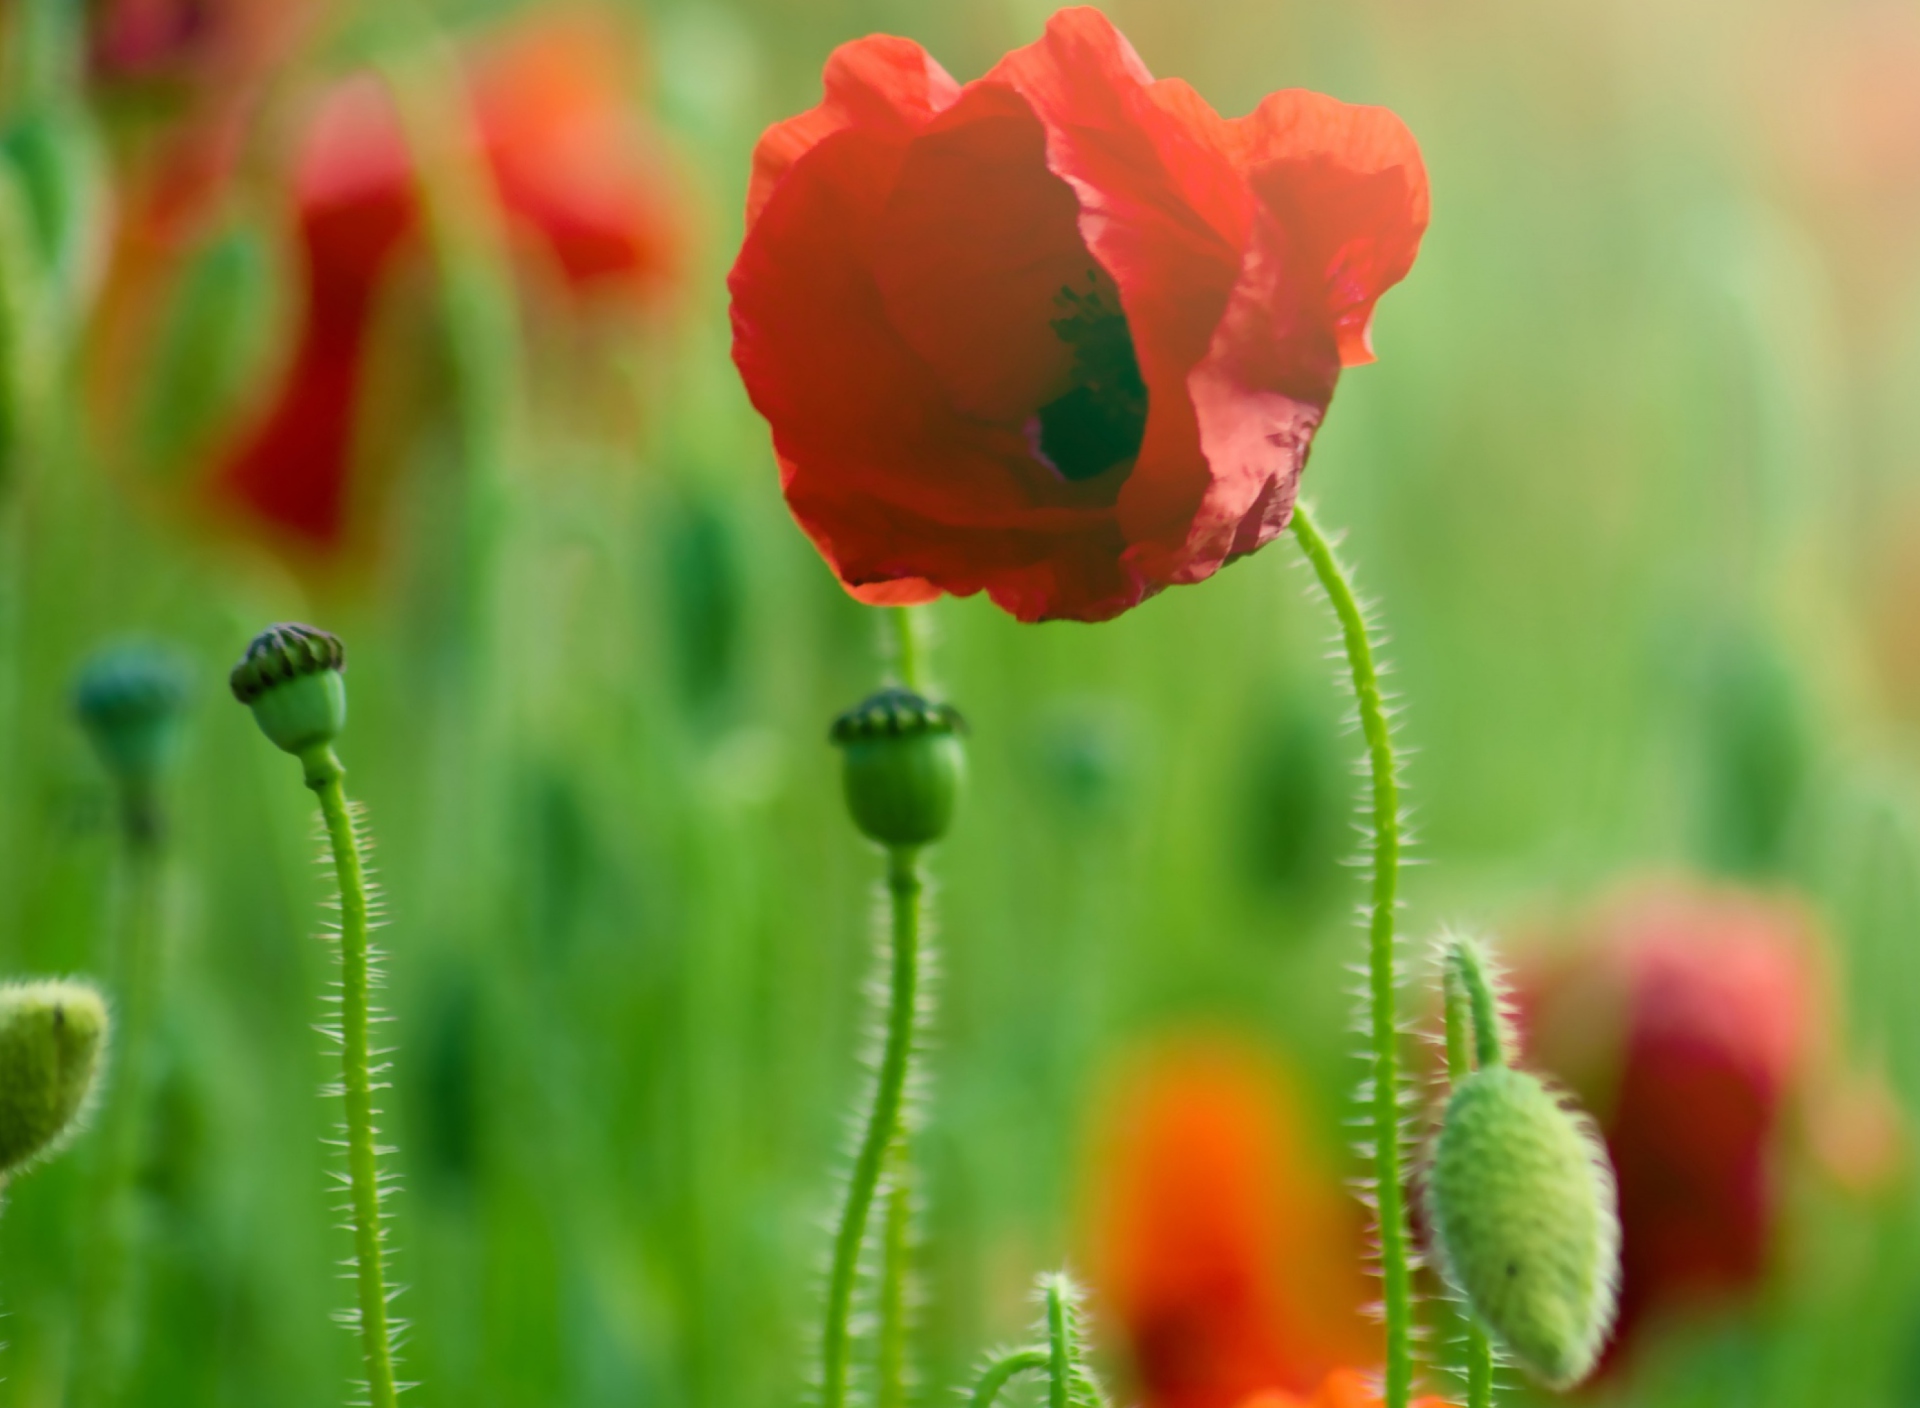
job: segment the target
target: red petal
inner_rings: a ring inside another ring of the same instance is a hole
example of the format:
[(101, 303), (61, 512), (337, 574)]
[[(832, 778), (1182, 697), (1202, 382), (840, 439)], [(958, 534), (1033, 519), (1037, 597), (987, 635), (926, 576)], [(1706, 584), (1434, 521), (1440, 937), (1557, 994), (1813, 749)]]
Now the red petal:
[(876, 606), (900, 606), (924, 604), (936, 600), (943, 595), (941, 588), (921, 578), (901, 578), (888, 581), (848, 587), (849, 594), (864, 604)]
[(1185, 378), (1204, 355), (1240, 268), (1237, 244), (1249, 216), (1250, 198), (1229, 154), (1215, 142), (1218, 118), (1208, 127), (1192, 119), (1205, 106), (1182, 85), (1156, 85), (1124, 37), (1095, 9), (1061, 10), (1038, 43), (1009, 55), (988, 77), (1008, 82), (1028, 98), (1047, 127), (1050, 165), (1074, 187), (1081, 206), (1080, 227), (1087, 244), (1119, 287), (1149, 398), (1149, 415), (1140, 455), (1117, 501), (1130, 569), (1160, 584), (1174, 580), (1189, 559), (1188, 531), (1211, 480)]
[(1046, 132), (1024, 99), (1004, 88), (975, 85), (934, 120), (908, 151), (873, 242), (873, 270), (894, 328), (939, 377), (958, 410), (1017, 428), (1040, 406), (1066, 391), (1071, 383), (1073, 352), (1050, 328), (1062, 286), (1082, 287), (1094, 261), (1079, 236), (1074, 191), (1046, 168)]
[(1373, 360), (1366, 334), (1376, 300), (1410, 271), (1430, 214), (1429, 184), (1417, 143), (1399, 118), (1384, 108), (1351, 105), (1302, 89), (1270, 94), (1255, 112), (1233, 124), (1236, 154), (1261, 208), (1256, 228), (1283, 228), (1289, 237), (1292, 280), (1320, 297), (1309, 313), (1335, 330), (1342, 365), (1352, 366)]
[[(1147, 590), (1118, 560), (1124, 544), (1112, 522), (1110, 482), (1068, 483), (1035, 462), (1020, 431), (958, 414), (938, 377), (899, 335), (872, 271), (871, 245), (883, 225), (887, 201), (913, 146), (905, 134), (843, 129), (816, 145), (791, 169), (751, 230), (731, 276), (736, 360), (750, 396), (772, 426), (790, 508), (844, 583), (854, 588), (921, 578), (958, 595), (993, 587), (1023, 617), (1125, 609)], [(1072, 576), (1102, 564), (1097, 577), (1063, 587), (1065, 606), (1046, 595), (1060, 570), (1052, 560), (1078, 556)]]
[(958, 98), (959, 86), (916, 42), (891, 36), (876, 35), (846, 43), (835, 50), (825, 68), (823, 101), (813, 109), (769, 127), (756, 144), (747, 205), (747, 225), (754, 226), (772, 193), (797, 160), (834, 132), (858, 126), (880, 134), (906, 135)]

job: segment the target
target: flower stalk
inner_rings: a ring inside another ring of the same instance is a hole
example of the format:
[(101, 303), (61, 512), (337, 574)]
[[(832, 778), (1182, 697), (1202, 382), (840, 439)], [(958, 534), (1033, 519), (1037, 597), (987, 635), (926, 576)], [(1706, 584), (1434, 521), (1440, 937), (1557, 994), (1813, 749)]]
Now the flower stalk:
[(347, 1160), (347, 1211), (354, 1242), (355, 1307), (343, 1317), (360, 1335), (368, 1408), (395, 1408), (398, 1391), (386, 1270), (380, 1169), (373, 1098), (376, 1077), (387, 1068), (374, 1066), (371, 1042), (374, 955), (371, 944), (372, 893), (364, 858), (364, 838), (344, 790), (345, 771), (332, 744), (346, 723), (345, 650), (336, 636), (309, 626), (280, 623), (257, 636), (230, 677), (233, 694), (252, 709), (256, 722), (274, 745), (298, 758), (321, 809), (338, 888), (339, 1025), (328, 1032), (340, 1043)]
[[(899, 1122), (887, 1160), (886, 1195), (881, 1252), (879, 1299), (877, 1408), (906, 1408), (909, 1383), (909, 1285), (913, 1247), (913, 1155), (905, 1119)], [(896, 607), (885, 613), (892, 628), (894, 673), (902, 687), (919, 693), (924, 687), (919, 614), (911, 607)]]
[(923, 885), (916, 845), (889, 847), (887, 880), (891, 911), (891, 970), (885, 1043), (866, 1127), (849, 1184), (835, 1240), (822, 1342), (822, 1403), (825, 1408), (843, 1408), (847, 1400), (851, 1311), (860, 1255), (870, 1212), (889, 1151), (899, 1135), (915, 1032), (920, 970), (920, 903)]
[(909, 1385), (909, 1285), (913, 1247), (913, 1196), (910, 1140), (903, 1119), (889, 1153), (883, 1221), (878, 1339), (878, 1361), (877, 1408), (907, 1408)]
[(167, 650), (148, 645), (128, 644), (105, 648), (84, 664), (71, 699), (76, 720), (89, 738), (116, 795), (120, 849), (105, 966), (119, 1010), (112, 1088), (104, 1104), (91, 1174), (88, 1240), (79, 1289), (72, 1401), (86, 1408), (120, 1401), (130, 1362), (136, 1319), (139, 1259), (134, 1189), (151, 1103), (153, 1030), (163, 984), (166, 854), (165, 782), (189, 688), (184, 669)]
[[(1463, 945), (1454, 945), (1444, 958), (1445, 1044), (1449, 1083), (1456, 1087), (1479, 1065), (1498, 1064), (1503, 1059), (1494, 1001), (1474, 955)], [(1467, 1391), (1467, 1408), (1492, 1408), (1493, 1362), (1488, 1332), (1470, 1306), (1463, 1305), (1464, 1332), (1462, 1369)]]
[(912, 1161), (904, 1114), (920, 1015), (922, 850), (947, 832), (964, 773), (963, 718), (950, 706), (929, 701), (916, 691), (920, 670), (914, 619), (904, 608), (891, 613), (896, 684), (881, 690), (835, 719), (829, 739), (842, 750), (844, 793), (850, 814), (862, 833), (885, 849), (890, 913), (890, 978), (884, 1046), (867, 1119), (835, 1238), (822, 1340), (821, 1395), (824, 1408), (843, 1408), (848, 1392), (852, 1305), (870, 1213), (884, 1183), (886, 1192), (880, 1253), (877, 1401), (881, 1408), (904, 1408), (908, 1391), (908, 1286), (912, 1248)]
[(355, 1245), (356, 1313), (371, 1408), (394, 1408), (397, 1398), (382, 1218), (370, 1040), (372, 968), (369, 890), (360, 835), (343, 787), (345, 771), (330, 745), (321, 743), (301, 755), (308, 785), (317, 795), (325, 823), (339, 891), (340, 1027), (342, 1089), (346, 1118), (349, 1200)]
[(1371, 888), (1368, 917), (1367, 993), (1375, 1202), (1386, 1340), (1384, 1408), (1407, 1408), (1412, 1382), (1412, 1291), (1400, 1116), (1402, 1080), (1398, 1047), (1396, 919), (1398, 876), (1402, 848), (1396, 759), (1368, 622), (1345, 569), (1304, 504), (1296, 504), (1292, 519), (1294, 535), (1336, 612), (1366, 746), (1371, 785)]

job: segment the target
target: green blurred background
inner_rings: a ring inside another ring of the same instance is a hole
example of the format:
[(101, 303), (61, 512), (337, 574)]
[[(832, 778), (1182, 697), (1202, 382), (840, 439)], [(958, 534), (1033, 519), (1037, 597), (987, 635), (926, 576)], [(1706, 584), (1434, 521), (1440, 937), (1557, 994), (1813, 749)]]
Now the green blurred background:
[[(224, 673), (254, 630), (277, 618), (317, 620), (351, 649), (348, 786), (368, 807), (387, 897), (411, 1403), (747, 1408), (799, 1399), (844, 1130), (858, 1081), (878, 863), (843, 818), (827, 721), (874, 686), (882, 623), (844, 595), (785, 514), (765, 433), (728, 362), (724, 275), (737, 244), (752, 140), (766, 123), (815, 102), (821, 62), (835, 43), (874, 29), (922, 41), (959, 78), (1031, 39), (1045, 16), (1033, 0), (701, 0), (630, 5), (632, 105), (671, 151), (675, 200), (690, 233), (674, 291), (642, 316), (602, 316), (582, 331), (521, 290), (517, 361), (524, 414), (464, 419), (434, 335), (500, 310), (482, 269), (465, 323), (421, 262), (404, 290), (430, 386), (389, 459), (372, 545), (330, 571), (210, 530), (179, 505), (194, 466), (149, 468), (99, 430), (85, 334), (51, 390), (41, 445), (0, 490), (0, 966), (11, 974), (98, 971), (116, 872), (108, 783), (68, 714), (75, 666), (102, 642), (132, 634), (174, 643), (195, 681), (172, 798), (170, 954), (155, 1143), (141, 1178), (150, 1288), (135, 1404), (337, 1404), (354, 1344), (331, 1324), (330, 1075), (311, 1025), (331, 959), (312, 935), (326, 893), (308, 796), (225, 690)], [(1920, 11), (1908, 3), (1114, 0), (1108, 10), (1156, 73), (1187, 77), (1222, 112), (1302, 85), (1396, 110), (1418, 136), (1432, 172), (1434, 224), (1413, 276), (1383, 302), (1375, 364), (1345, 377), (1306, 477), (1382, 606), (1425, 868), (1410, 873), (1406, 929), (1549, 933), (1636, 876), (1697, 872), (1802, 893), (1825, 922), (1839, 979), (1833, 1043), (1920, 1110)], [(935, 677), (973, 723), (971, 794), (935, 862), (942, 977), (923, 1150), (926, 1403), (940, 1402), (985, 1345), (1019, 1335), (1032, 1273), (1086, 1256), (1089, 1137), (1107, 1074), (1145, 1039), (1198, 1026), (1233, 1031), (1294, 1063), (1327, 1150), (1342, 1149), (1352, 1066), (1343, 964), (1358, 955), (1344, 703), (1325, 659), (1329, 622), (1290, 541), (1100, 627), (1020, 627), (983, 601), (944, 601), (928, 612)], [(1850, 1193), (1803, 1161), (1789, 1177), (1775, 1274), (1759, 1293), (1651, 1351), (1603, 1400), (1653, 1405), (1920, 1405), (1920, 1195), (1905, 1167)], [(53, 1405), (61, 1396), (87, 1147), (17, 1183), (0, 1220), (0, 1404)], [(262, 150), (283, 149), (299, 96), (347, 69), (428, 41), (374, 5), (331, 11), (277, 75), (264, 105)], [(257, 158), (218, 229), (263, 250), (251, 350), (209, 396), (235, 404), (285, 340), (285, 211)], [(165, 347), (125, 360), (105, 391), (109, 405), (181, 396)], [(458, 44), (499, 22), (503, 7), (436, 5), (427, 21)]]

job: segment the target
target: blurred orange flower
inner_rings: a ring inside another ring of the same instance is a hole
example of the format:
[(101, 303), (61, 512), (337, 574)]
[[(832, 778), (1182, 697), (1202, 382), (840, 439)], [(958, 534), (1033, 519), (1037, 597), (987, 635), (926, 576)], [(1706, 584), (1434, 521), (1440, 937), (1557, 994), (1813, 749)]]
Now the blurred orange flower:
[[(1310, 1398), (1275, 1391), (1263, 1392), (1245, 1401), (1239, 1408), (1379, 1408), (1382, 1398), (1373, 1380), (1355, 1370), (1342, 1368), (1330, 1373)], [(1414, 1400), (1413, 1408), (1449, 1408), (1444, 1399), (1429, 1396)]]
[(1243, 1408), (1254, 1394), (1313, 1394), (1331, 1371), (1378, 1357), (1378, 1334), (1361, 1313), (1369, 1289), (1362, 1269), (1363, 1233), (1359, 1209), (1320, 1155), (1288, 1080), (1274, 1063), (1229, 1040), (1212, 1036), (1159, 1046), (1142, 1056), (1116, 1083), (1095, 1149), (1091, 1262), (1097, 1293), (1132, 1360), (1144, 1408)]
[[(216, 469), (208, 484), (215, 502), (286, 544), (327, 556), (345, 545), (353, 506), (351, 472), (354, 413), (377, 301), (400, 253), (417, 242), (422, 198), (408, 142), (389, 92), (371, 75), (356, 75), (327, 93), (304, 131), (290, 183), (305, 271), (304, 306), (291, 358), (265, 411)], [(569, 19), (528, 25), (477, 57), (470, 70), (473, 132), (515, 245), (546, 257), (570, 289), (651, 294), (672, 278), (679, 256), (677, 215), (656, 155), (634, 126), (610, 36), (598, 22)]]

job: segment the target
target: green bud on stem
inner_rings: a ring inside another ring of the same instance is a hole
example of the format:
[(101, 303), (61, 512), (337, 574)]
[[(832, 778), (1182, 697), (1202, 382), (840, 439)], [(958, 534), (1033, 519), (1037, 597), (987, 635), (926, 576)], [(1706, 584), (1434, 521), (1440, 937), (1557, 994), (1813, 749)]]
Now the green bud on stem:
[(949, 705), (930, 702), (912, 691), (890, 686), (839, 716), (831, 727), (830, 740), (842, 749), (844, 790), (850, 812), (864, 835), (888, 847), (920, 846), (940, 839), (947, 831), (964, 774), (964, 751), (959, 737), (966, 727), (960, 713)]
[(298, 623), (279, 623), (255, 636), (229, 678), (235, 698), (250, 706), (262, 731), (276, 746), (303, 759), (311, 783), (338, 768), (330, 747), (346, 723), (347, 706), (344, 682), (345, 650), (339, 638), (327, 632)]
[(1427, 1180), (1429, 1217), (1444, 1273), (1515, 1361), (1550, 1387), (1569, 1387), (1591, 1372), (1613, 1320), (1618, 1274), (1619, 1238), (1614, 1184), (1604, 1149), (1589, 1124), (1538, 1078), (1495, 1061), (1459, 1080), (1449, 1100)]
[(10, 1177), (32, 1163), (55, 1154), (79, 1127), (80, 1118), (96, 1086), (110, 1025), (107, 1008), (99, 993), (85, 982), (43, 981), (0, 986), (0, 1178)]

